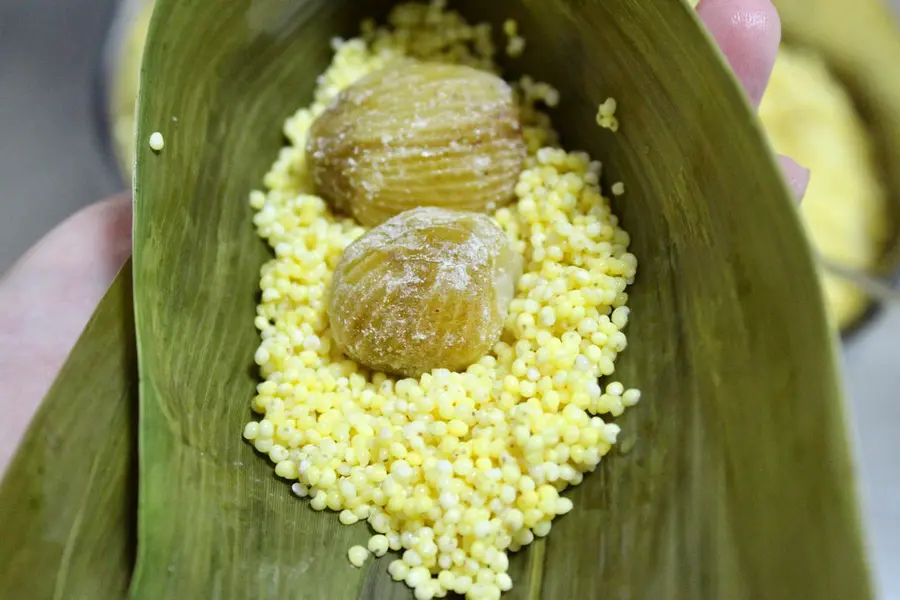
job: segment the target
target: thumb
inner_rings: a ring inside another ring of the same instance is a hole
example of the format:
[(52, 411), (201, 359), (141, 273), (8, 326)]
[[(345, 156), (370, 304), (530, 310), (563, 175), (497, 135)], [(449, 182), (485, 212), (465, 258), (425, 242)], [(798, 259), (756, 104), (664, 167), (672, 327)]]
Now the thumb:
[(4, 416), (0, 421), (0, 474), (4, 471), (29, 422), (103, 295), (131, 253), (131, 231), (132, 209), (130, 195), (121, 195), (85, 208), (56, 227), (29, 250), (0, 281), (0, 409)]

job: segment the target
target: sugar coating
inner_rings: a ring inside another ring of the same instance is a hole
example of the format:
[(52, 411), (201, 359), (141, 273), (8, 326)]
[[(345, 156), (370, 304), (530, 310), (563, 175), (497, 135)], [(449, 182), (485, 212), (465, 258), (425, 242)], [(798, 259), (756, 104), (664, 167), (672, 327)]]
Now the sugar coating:
[(500, 339), (487, 355), (458, 373), (439, 368), (415, 378), (399, 378), (368, 370), (339, 353), (327, 318), (328, 290), (344, 249), (367, 231), (352, 220), (338, 215), (315, 193), (304, 151), (311, 122), (348, 84), (405, 56), (459, 63), (497, 72), (488, 25), (470, 25), (440, 5), (405, 4), (394, 9), (386, 29), (367, 22), (362, 37), (337, 43), (334, 60), (319, 82), (313, 105), (290, 117), (284, 129), (290, 141), (265, 179), (266, 190), (251, 193), (255, 227), (276, 253), (261, 269), (262, 298), (255, 323), (263, 338), (255, 356), (263, 379), (251, 405), (261, 418), (246, 425), (243, 436), (273, 461), (277, 475), (291, 482), (296, 496), (308, 497), (311, 509), (338, 511), (341, 522), (363, 519), (375, 533), (366, 549), (398, 552), (388, 569), (392, 578), (410, 585), (417, 598), (441, 597), (454, 592), (472, 599), (496, 599), (515, 584), (509, 574), (509, 554), (551, 532), (553, 520), (574, 507), (561, 492), (593, 471), (615, 442), (620, 428), (609, 421), (640, 400), (640, 393), (612, 380), (601, 387), (599, 376), (614, 376), (617, 356), (628, 346), (624, 330), (630, 318), (627, 289), (636, 275), (637, 259), (628, 252), (629, 239), (599, 188), (601, 166), (584, 153), (561, 150), (543, 106), (561, 101), (553, 88), (525, 77), (515, 86), (527, 156), (514, 190), (516, 200), (493, 215), (525, 263)]

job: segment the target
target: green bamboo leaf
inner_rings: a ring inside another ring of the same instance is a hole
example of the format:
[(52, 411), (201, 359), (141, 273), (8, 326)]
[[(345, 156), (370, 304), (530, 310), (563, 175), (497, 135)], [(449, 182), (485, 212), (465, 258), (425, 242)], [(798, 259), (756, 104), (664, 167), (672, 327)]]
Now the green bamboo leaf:
[(98, 307), (38, 411), (0, 487), (0, 598), (120, 600), (126, 597), (135, 555), (134, 516), (136, 511), (137, 373), (132, 305), (131, 263), (119, 274)]
[[(743, 94), (692, 14), (681, 2), (524, 0), (487, 3), (470, 0), (454, 4), (473, 20), (516, 18), (532, 49), (516, 66), (559, 87), (566, 106), (555, 115), (565, 143), (603, 159), (608, 177), (628, 183), (627, 199), (617, 206), (642, 267), (631, 298), (630, 348), (622, 357), (616, 374), (643, 387), (645, 400), (620, 421), (631, 452), (610, 457), (570, 495), (577, 508), (555, 524), (552, 534), (515, 556), (511, 570), (516, 585), (508, 598), (834, 599), (871, 598), (832, 336), (828, 332), (813, 263), (794, 207)], [(362, 16), (384, 17), (387, 2), (247, 0), (192, 2), (158, 0), (144, 58), (138, 120), (135, 253), (135, 302), (141, 377), (139, 553), (132, 598), (410, 598), (410, 591), (386, 576), (387, 557), (353, 570), (346, 561), (346, 548), (367, 538), (364, 526), (342, 527), (334, 514), (312, 512), (240, 437), (257, 380), (252, 356), (259, 340), (253, 327), (259, 268), (270, 254), (254, 233), (246, 200), (282, 146), (282, 120), (309, 101), (316, 78), (329, 63), (331, 37), (352, 35)], [(623, 126), (617, 136), (593, 126), (598, 103), (610, 95), (618, 98)], [(165, 150), (153, 154), (146, 142), (156, 130), (165, 135)]]

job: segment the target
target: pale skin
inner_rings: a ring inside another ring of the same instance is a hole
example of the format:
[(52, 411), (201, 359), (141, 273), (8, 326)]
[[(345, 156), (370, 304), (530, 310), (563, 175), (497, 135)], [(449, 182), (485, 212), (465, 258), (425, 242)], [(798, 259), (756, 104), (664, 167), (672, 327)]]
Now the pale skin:
[[(57, 226), (26, 253), (0, 281), (0, 431), (0, 475), (4, 472), (27, 426), (89, 318), (114, 277), (130, 255), (132, 210), (130, 196), (122, 195), (87, 207)], [(754, 106), (758, 106), (769, 80), (781, 35), (780, 20), (770, 0), (702, 0), (697, 10), (736, 73)], [(798, 198), (802, 198), (809, 181), (809, 171), (786, 157), (780, 157), (788, 181)]]

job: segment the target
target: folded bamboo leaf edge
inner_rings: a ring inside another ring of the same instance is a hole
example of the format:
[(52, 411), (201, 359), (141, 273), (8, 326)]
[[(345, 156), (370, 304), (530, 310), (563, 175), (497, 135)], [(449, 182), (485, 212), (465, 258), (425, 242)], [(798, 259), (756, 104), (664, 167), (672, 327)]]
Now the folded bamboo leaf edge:
[(137, 416), (136, 363), (131, 290), (131, 265), (130, 260), (116, 277), (76, 343), (54, 383), (46, 395), (0, 485), (0, 596), (7, 598), (88, 598), (95, 600), (120, 600), (126, 597), (135, 557), (136, 470)]

